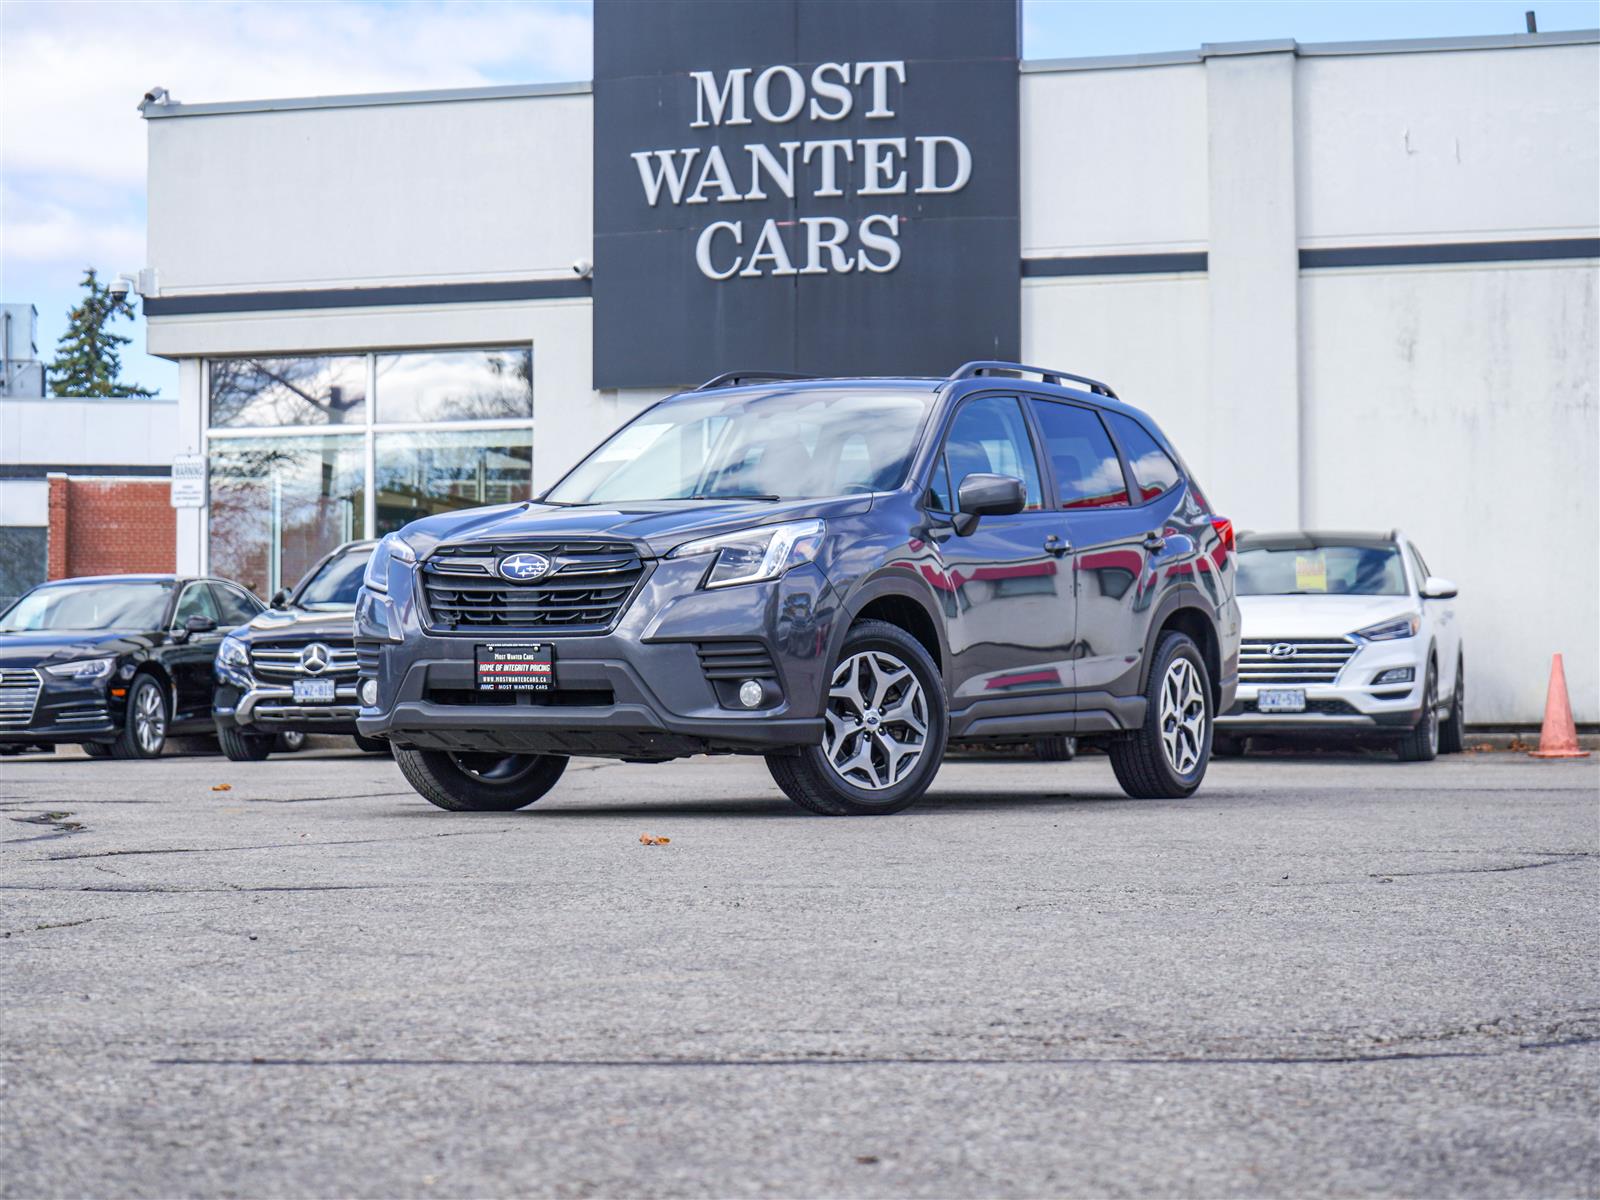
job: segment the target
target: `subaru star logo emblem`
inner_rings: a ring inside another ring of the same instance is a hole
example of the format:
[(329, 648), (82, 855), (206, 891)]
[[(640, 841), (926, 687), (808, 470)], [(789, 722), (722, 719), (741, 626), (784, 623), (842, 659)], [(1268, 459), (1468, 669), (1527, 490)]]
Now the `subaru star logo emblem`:
[(524, 552), (509, 555), (500, 559), (497, 565), (498, 574), (503, 578), (515, 582), (528, 582), (541, 578), (549, 572), (552, 565), (550, 559), (541, 554)]
[(1272, 646), (1270, 650), (1271, 657), (1276, 660), (1285, 660), (1293, 658), (1297, 653), (1296, 648), (1293, 644), (1280, 642)]
[(300, 654), (300, 667), (306, 674), (319, 674), (329, 667), (331, 655), (327, 646), (320, 643), (314, 643), (305, 647)]

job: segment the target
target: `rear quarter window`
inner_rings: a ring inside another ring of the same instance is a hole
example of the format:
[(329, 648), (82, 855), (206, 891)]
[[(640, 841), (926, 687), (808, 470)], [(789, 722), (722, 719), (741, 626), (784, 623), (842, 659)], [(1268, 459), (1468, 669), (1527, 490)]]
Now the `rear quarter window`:
[(1106, 416), (1121, 445), (1130, 465), (1139, 493), (1137, 504), (1157, 498), (1181, 481), (1181, 474), (1176, 465), (1141, 423), (1120, 413), (1107, 412)]

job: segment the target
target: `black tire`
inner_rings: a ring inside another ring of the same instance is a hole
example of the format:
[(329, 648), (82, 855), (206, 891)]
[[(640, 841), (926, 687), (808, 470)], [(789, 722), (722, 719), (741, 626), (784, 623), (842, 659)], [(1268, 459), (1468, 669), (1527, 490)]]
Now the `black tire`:
[(389, 754), (393, 751), (388, 739), (367, 737), (363, 735), (355, 734), (354, 739), (357, 748), (366, 753), (381, 754)]
[[(1108, 751), (1117, 781), (1128, 796), (1140, 799), (1183, 798), (1192, 794), (1202, 782), (1209, 761), (1213, 736), (1214, 707), (1208, 671), (1199, 647), (1185, 634), (1173, 630), (1161, 635), (1153, 656), (1145, 688), (1146, 716), (1138, 729), (1109, 744)], [(1169, 684), (1169, 675), (1179, 702), (1170, 730), (1164, 727), (1163, 695)], [(1174, 761), (1167, 748), (1169, 738), (1178, 760)]]
[(302, 731), (289, 730), (280, 732), (275, 735), (272, 748), (276, 751), (286, 753), (296, 753), (304, 749), (308, 735)]
[(1401, 762), (1422, 762), (1435, 760), (1440, 750), (1441, 734), (1437, 697), (1437, 664), (1430, 659), (1425, 678), (1423, 709), (1418, 724), (1401, 739), (1397, 748), (1397, 756)]
[(1071, 761), (1076, 757), (1077, 747), (1077, 739), (1069, 735), (1051, 735), (1033, 738), (1032, 743), (1032, 751), (1035, 758), (1040, 761), (1051, 762), (1062, 762)]
[(1440, 753), (1453, 754), (1462, 752), (1465, 748), (1464, 709), (1465, 701), (1464, 658), (1458, 657), (1455, 685), (1450, 709), (1440, 728), (1439, 747)]
[(159, 758), (164, 748), (171, 719), (165, 689), (158, 679), (149, 674), (136, 675), (129, 688), (123, 728), (116, 740), (109, 747), (110, 757), (120, 760)]
[(112, 757), (112, 748), (110, 744), (97, 742), (82, 743), (83, 752), (90, 758), (104, 759)]
[(1244, 757), (1246, 750), (1246, 743), (1243, 737), (1214, 732), (1212, 742), (1212, 758), (1231, 758)]
[(246, 732), (233, 727), (219, 727), (217, 731), (218, 742), (225, 756), (232, 762), (249, 762), (265, 760), (274, 749), (277, 735), (270, 732)]
[[(766, 764), (775, 782), (792, 801), (811, 812), (830, 816), (881, 815), (905, 810), (925, 793), (941, 765), (948, 734), (948, 717), (942, 678), (928, 651), (910, 634), (885, 621), (862, 621), (850, 630), (830, 673), (830, 681), (854, 661), (877, 680), (896, 663), (910, 671), (919, 692), (911, 693), (905, 681), (891, 686), (863, 715), (859, 730), (850, 728), (841, 712), (856, 705), (838, 698), (827, 700), (830, 732), (836, 729), (836, 758), (853, 746), (856, 751), (845, 764), (865, 755), (864, 766), (836, 768), (822, 745), (804, 747), (798, 754), (766, 756)], [(920, 736), (912, 723), (901, 720), (879, 720), (887, 698), (914, 711), (920, 700), (921, 712), (911, 714), (925, 726)], [(905, 738), (916, 738), (917, 756), (900, 775), (893, 748), (904, 754)], [(864, 778), (890, 778), (879, 786), (860, 786), (844, 776), (859, 771)], [(860, 696), (861, 675), (855, 678), (855, 693)], [(857, 658), (877, 654), (876, 659)]]
[(394, 759), (409, 783), (423, 797), (440, 808), (452, 811), (508, 812), (531, 805), (547, 793), (566, 769), (568, 757), (551, 755), (505, 755), (493, 753), (470, 753), (394, 748)]

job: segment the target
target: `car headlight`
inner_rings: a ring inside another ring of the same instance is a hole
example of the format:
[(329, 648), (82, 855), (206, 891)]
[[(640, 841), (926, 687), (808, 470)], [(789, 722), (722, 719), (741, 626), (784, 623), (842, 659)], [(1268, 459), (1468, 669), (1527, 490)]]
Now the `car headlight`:
[(364, 586), (374, 591), (387, 592), (387, 570), (391, 560), (409, 565), (417, 562), (417, 556), (413, 547), (397, 534), (388, 534), (379, 541), (368, 561), (363, 578)]
[(82, 681), (105, 678), (111, 675), (116, 659), (107, 657), (47, 666), (46, 670), (52, 675)]
[(248, 668), (249, 663), (249, 651), (247, 645), (241, 640), (229, 634), (221, 641), (216, 658), (216, 666), (221, 667)]
[(1393, 619), (1356, 631), (1356, 636), (1368, 641), (1384, 641), (1400, 639), (1415, 636), (1420, 628), (1420, 615), (1410, 614), (1401, 618)]
[(826, 524), (818, 519), (753, 528), (688, 542), (673, 549), (667, 557), (680, 558), (712, 554), (717, 556), (703, 582), (703, 587), (714, 588), (774, 579), (793, 567), (813, 560), (821, 544)]

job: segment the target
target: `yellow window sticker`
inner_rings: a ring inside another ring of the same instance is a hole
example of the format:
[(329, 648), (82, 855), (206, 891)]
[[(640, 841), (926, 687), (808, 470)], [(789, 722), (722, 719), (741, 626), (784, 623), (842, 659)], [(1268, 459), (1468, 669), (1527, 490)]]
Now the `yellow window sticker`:
[(1296, 589), (1303, 592), (1328, 592), (1326, 558), (1320, 553), (1308, 555), (1297, 555), (1295, 561)]

